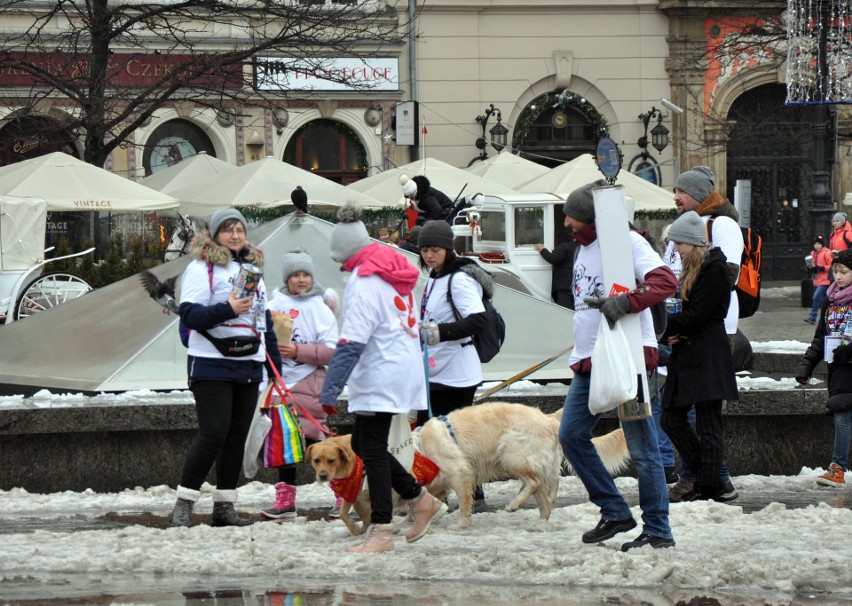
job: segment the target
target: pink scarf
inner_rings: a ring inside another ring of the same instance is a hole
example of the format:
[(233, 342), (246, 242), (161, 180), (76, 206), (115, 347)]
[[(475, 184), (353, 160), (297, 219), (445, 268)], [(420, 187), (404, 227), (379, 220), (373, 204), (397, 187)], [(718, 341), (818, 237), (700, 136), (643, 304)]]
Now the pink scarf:
[(377, 243), (372, 243), (351, 256), (342, 266), (342, 270), (350, 272), (359, 267), (358, 276), (364, 276), (377, 275), (383, 280), (395, 288), (400, 295), (407, 295), (411, 293), (416, 285), (420, 273), (418, 269), (409, 263), (406, 257), (389, 246), (382, 245)]
[(852, 287), (842, 288), (839, 287), (836, 281), (830, 284), (827, 291), (827, 296), (829, 301), (834, 304), (843, 305), (852, 303)]

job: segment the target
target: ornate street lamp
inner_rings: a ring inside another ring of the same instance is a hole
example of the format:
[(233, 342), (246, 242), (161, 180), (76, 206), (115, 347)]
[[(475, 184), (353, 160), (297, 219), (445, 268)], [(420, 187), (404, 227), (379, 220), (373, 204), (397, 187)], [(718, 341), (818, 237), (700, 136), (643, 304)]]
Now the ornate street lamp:
[(486, 149), (487, 143), (485, 136), (488, 121), (492, 114), (496, 114), (497, 123), (489, 130), (491, 143), (492, 147), (499, 152), (506, 147), (507, 141), (508, 129), (502, 125), (502, 115), (500, 109), (495, 107), (493, 103), (485, 110), (483, 115), (479, 115), (474, 119), (481, 125), (482, 131), (481, 136), (476, 140), (475, 145), (481, 152), (478, 159), (485, 160), (488, 156)]
[(637, 145), (642, 149), (642, 155), (643, 159), (647, 159), (649, 155), (648, 149), (648, 129), (650, 121), (656, 117), (658, 122), (651, 131), (651, 144), (658, 152), (662, 152), (669, 144), (669, 130), (662, 124), (663, 118), (663, 113), (652, 105), (651, 110), (638, 116), (644, 125), (644, 135), (638, 139)]

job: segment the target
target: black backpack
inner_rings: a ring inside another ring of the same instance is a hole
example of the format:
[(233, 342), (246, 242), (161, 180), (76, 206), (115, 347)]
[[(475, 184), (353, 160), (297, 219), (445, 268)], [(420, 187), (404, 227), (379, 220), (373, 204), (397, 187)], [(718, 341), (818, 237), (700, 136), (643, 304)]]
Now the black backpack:
[[(483, 295), (482, 301), (485, 309), (486, 323), (484, 330), (471, 338), (481, 362), (488, 363), (498, 354), (505, 340), (505, 322), (494, 306), (490, 298)], [(462, 318), (456, 307), (452, 298), (452, 284), (454, 272), (449, 275), (447, 290), (447, 298), (457, 322)]]

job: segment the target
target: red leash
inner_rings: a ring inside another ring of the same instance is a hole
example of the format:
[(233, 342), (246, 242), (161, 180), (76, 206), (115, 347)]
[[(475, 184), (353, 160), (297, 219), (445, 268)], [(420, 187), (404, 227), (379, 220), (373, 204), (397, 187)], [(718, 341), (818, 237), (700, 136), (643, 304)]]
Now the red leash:
[(295, 399), (283, 380), (267, 350), (266, 353), (267, 359), (275, 377), (275, 381), (273, 382), (273, 386), (285, 404), (290, 403), (297, 409), (299, 415), (304, 417), (325, 434), (331, 437), (335, 436), (336, 434), (325, 428), (303, 407), (295, 401)]

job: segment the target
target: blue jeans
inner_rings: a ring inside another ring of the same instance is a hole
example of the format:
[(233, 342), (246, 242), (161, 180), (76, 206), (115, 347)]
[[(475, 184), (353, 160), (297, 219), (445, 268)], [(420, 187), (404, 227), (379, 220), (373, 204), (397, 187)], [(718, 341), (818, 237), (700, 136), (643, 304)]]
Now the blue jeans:
[(832, 461), (846, 470), (848, 454), (850, 446), (850, 437), (852, 437), (852, 409), (834, 413), (835, 434), (833, 451), (832, 456)]
[(809, 321), (816, 321), (822, 303), (827, 293), (828, 285), (822, 285), (820, 286), (816, 286), (814, 292), (812, 299), (812, 307), (808, 316)]
[[(679, 481), (684, 481), (694, 483), (696, 482), (696, 474), (689, 467), (682, 456), (680, 460), (681, 468), (679, 474)], [(723, 460), (721, 467), (721, 480), (723, 484), (728, 484), (731, 480), (729, 469), (725, 460)], [(695, 430), (696, 424), (696, 415), (694, 407), (690, 407), (688, 414), (688, 421), (690, 426)]]
[[(600, 508), (602, 519), (618, 520), (633, 516), (629, 506), (617, 488), (613, 479), (604, 466), (591, 440), (592, 431), (601, 416), (591, 414), (588, 408), (590, 375), (575, 374), (566, 397), (559, 433), (559, 440), (565, 455), (588, 492), (591, 501)], [(622, 423), (629, 451), (637, 473), (640, 505), (644, 527), (643, 532), (653, 536), (672, 538), (669, 522), (669, 508), (668, 493), (653, 418)]]

